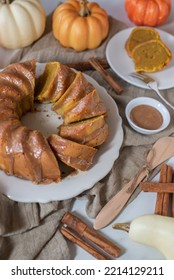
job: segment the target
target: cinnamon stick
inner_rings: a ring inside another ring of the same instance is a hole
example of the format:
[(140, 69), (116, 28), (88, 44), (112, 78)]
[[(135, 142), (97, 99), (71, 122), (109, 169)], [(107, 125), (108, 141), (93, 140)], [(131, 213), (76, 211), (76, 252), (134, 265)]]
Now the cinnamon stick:
[[(165, 192), (163, 196), (163, 202), (162, 215), (167, 216), (169, 216), (170, 213), (169, 212), (170, 208), (169, 210), (170, 202), (172, 201), (170, 201), (173, 195), (172, 193), (167, 193)], [(173, 178), (173, 168), (171, 166), (167, 165), (167, 171), (166, 178), (166, 182), (171, 183)]]
[(114, 257), (118, 257), (120, 255), (121, 251), (121, 250), (118, 246), (107, 239), (85, 223), (78, 217), (69, 212), (66, 212), (61, 221), (65, 224), (70, 228), (78, 233), (78, 234), (91, 242), (92, 242), (103, 250), (107, 253)]
[(109, 75), (98, 62), (95, 58), (90, 58), (89, 61), (90, 63), (96, 71), (100, 73), (100, 74), (110, 85), (118, 94), (121, 94), (123, 92), (123, 88)]
[[(163, 209), (163, 203), (164, 193), (161, 193), (157, 192), (156, 202), (155, 209), (155, 214), (157, 214), (162, 215)], [(161, 183), (165, 183), (167, 178), (167, 167), (169, 167), (165, 164), (162, 164), (161, 166), (160, 177), (160, 181)]]
[[(172, 210), (170, 206), (171, 206), (171, 199), (174, 195), (174, 183), (172, 183), (173, 175), (173, 168), (170, 166), (166, 164), (162, 164), (161, 168), (160, 177), (160, 182), (158, 183), (148, 182), (144, 182), (140, 184), (141, 187), (143, 191), (153, 192), (157, 192), (157, 195), (155, 209), (155, 214), (157, 214), (165, 216), (169, 216), (170, 214), (170, 212), (174, 214), (174, 209)], [(173, 209), (174, 207), (174, 206), (172, 207)]]
[(165, 193), (164, 192), (163, 197), (162, 211), (161, 215), (165, 216), (169, 216), (169, 207), (170, 197), (170, 193)]
[(172, 194), (171, 205), (171, 216), (174, 217), (174, 194)]
[[(67, 63), (66, 64), (68, 67), (76, 69), (78, 71), (84, 71), (93, 70), (94, 68), (89, 61), (82, 62), (81, 60), (81, 62)], [(101, 59), (97, 58), (98, 63), (105, 69), (111, 68), (110, 67), (106, 59)]]
[(174, 183), (169, 183), (147, 182), (144, 182), (140, 183), (140, 185), (141, 189), (145, 192), (149, 192), (166, 193), (174, 193)]
[(74, 243), (86, 251), (97, 259), (100, 260), (109, 260), (109, 258), (93, 247), (88, 243), (84, 240), (81, 239), (77, 234), (73, 232), (69, 229), (66, 227), (62, 226), (60, 230), (61, 232), (66, 238)]

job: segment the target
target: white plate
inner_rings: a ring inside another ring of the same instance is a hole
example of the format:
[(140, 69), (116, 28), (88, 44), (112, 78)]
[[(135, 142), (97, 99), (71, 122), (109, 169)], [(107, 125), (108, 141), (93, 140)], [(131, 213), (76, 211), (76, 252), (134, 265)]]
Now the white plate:
[[(118, 109), (114, 100), (109, 95), (104, 88), (99, 85), (94, 79), (86, 75), (86, 77), (95, 87), (104, 101), (108, 110), (107, 122), (109, 125), (109, 136), (107, 140), (99, 149), (94, 159), (94, 162), (91, 168), (85, 172), (79, 172), (77, 175), (65, 177), (61, 182), (47, 185), (36, 185), (28, 181), (12, 176), (8, 176), (2, 171), (0, 171), (0, 192), (6, 195), (13, 200), (21, 202), (35, 202), (46, 203), (51, 201), (68, 199), (76, 196), (86, 190), (91, 188), (94, 184), (104, 177), (109, 172), (113, 165), (114, 161), (118, 158), (123, 139), (122, 120), (118, 113)], [(32, 113), (28, 113), (23, 119), (24, 124), (34, 129), (41, 128), (44, 133), (48, 134), (47, 127), (50, 127), (49, 133), (51, 134), (61, 121), (55, 113), (51, 111), (48, 112), (50, 105), (40, 105), (41, 112), (38, 112), (40, 118), (35, 118), (36, 115)], [(36, 74), (41, 73), (46, 65), (38, 63)], [(33, 116), (33, 122), (31, 114)]]
[[(130, 34), (134, 27), (120, 31), (115, 35), (114, 35), (108, 43), (106, 50), (106, 55), (108, 62), (115, 73), (123, 79), (129, 83), (139, 87), (149, 89), (145, 84), (128, 76), (131, 72), (135, 72), (134, 64), (131, 58), (129, 57), (125, 48), (125, 44)], [(174, 87), (174, 80), (173, 76), (174, 70), (174, 36), (162, 30), (156, 29), (159, 33), (161, 38), (171, 51), (173, 56), (168, 66), (161, 71), (155, 72), (149, 74), (158, 82), (158, 86), (160, 90), (167, 89)]]

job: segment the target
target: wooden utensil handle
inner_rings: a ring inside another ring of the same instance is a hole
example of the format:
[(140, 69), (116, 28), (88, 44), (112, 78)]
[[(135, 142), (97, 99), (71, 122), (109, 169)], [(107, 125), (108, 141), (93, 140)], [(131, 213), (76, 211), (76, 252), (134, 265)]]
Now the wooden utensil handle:
[[(118, 215), (125, 206), (128, 201), (132, 195), (132, 194), (136, 189), (141, 181), (145, 178), (146, 174), (146, 170), (145, 170), (141, 172), (137, 178), (136, 177), (136, 176), (115, 195), (102, 209), (97, 216), (94, 222), (94, 224), (93, 226), (96, 230), (106, 226), (108, 224)], [(108, 218), (108, 215), (107, 209), (108, 207), (110, 214)], [(133, 189), (132, 186), (133, 182), (135, 182)], [(130, 193), (130, 188), (132, 188), (132, 190)]]

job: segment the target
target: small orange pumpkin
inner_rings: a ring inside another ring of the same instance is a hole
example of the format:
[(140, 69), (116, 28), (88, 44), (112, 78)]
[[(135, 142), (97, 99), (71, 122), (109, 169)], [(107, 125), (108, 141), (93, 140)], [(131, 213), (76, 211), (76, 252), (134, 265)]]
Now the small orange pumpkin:
[(78, 51), (82, 51), (86, 49), (90, 49), (97, 48), (101, 43), (107, 36), (109, 31), (109, 21), (108, 16), (105, 10), (100, 7), (97, 3), (93, 2), (89, 2), (86, 0), (79, 1), (75, 0), (68, 0), (56, 8), (53, 14), (52, 27), (53, 34), (56, 39), (59, 40), (62, 45), (66, 47), (70, 47)]
[(127, 13), (129, 19), (137, 25), (140, 26), (157, 26), (163, 24), (166, 20), (169, 15), (171, 8), (171, 0), (125, 0), (125, 9)]

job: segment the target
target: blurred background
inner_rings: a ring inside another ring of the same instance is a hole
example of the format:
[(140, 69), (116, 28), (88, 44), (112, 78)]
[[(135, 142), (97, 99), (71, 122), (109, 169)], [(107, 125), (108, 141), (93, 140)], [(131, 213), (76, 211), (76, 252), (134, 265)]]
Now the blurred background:
[[(125, 23), (129, 26), (134, 26), (134, 24), (129, 20), (125, 11), (124, 4), (124, 0), (97, 0), (93, 1), (91, 0), (91, 2), (95, 2), (99, 3), (99, 5), (105, 9), (110, 16), (114, 17), (119, 20), (124, 22)], [(160, 26), (160, 29), (162, 29), (169, 32), (174, 35), (174, 0), (172, 0), (172, 9), (169, 17), (164, 25)], [(47, 12), (47, 14), (50, 14), (55, 8), (58, 5), (59, 1), (57, 0), (50, 0), (52, 1), (45, 0), (41, 0), (41, 1)], [(62, 1), (59, 2), (67, 2), (62, 0)]]

